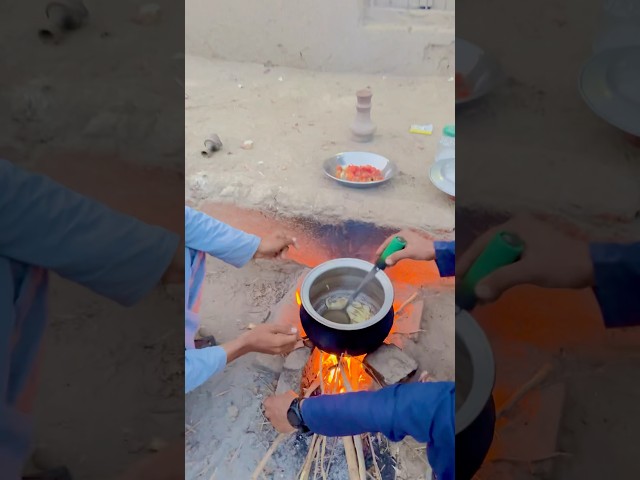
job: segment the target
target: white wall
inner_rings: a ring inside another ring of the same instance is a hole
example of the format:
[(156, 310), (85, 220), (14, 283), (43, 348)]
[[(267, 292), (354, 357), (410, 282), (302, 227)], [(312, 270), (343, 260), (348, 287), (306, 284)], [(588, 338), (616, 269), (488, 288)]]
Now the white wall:
[(433, 10), (398, 9), (370, 6), (384, 4), (378, 0), (240, 0), (186, 0), (186, 51), (191, 54), (235, 61), (262, 63), (271, 62), (276, 65), (325, 71), (375, 73), (391, 73), (405, 75), (452, 74), (454, 67), (455, 0), (441, 0), (433, 2)]

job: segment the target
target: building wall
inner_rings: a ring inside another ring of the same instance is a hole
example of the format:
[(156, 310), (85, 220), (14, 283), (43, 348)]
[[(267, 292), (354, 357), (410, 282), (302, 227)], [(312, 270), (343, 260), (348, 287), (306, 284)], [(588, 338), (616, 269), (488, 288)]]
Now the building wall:
[(243, 62), (268, 63), (289, 67), (338, 72), (383, 73), (406, 75), (452, 74), (454, 67), (455, 0), (190, 0), (186, 1), (186, 48), (188, 53), (206, 57)]

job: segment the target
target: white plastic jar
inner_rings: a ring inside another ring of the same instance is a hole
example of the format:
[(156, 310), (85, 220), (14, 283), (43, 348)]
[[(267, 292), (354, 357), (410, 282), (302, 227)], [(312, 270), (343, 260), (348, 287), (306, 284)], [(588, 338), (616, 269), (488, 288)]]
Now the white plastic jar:
[(437, 150), (435, 160), (437, 162), (446, 159), (455, 159), (455, 125), (446, 125), (443, 129), (442, 134), (440, 138)]

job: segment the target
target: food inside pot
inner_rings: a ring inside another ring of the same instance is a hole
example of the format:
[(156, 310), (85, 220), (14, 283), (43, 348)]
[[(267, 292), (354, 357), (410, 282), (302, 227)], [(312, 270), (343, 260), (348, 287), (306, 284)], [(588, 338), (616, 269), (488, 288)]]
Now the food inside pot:
[(338, 292), (333, 292), (327, 296), (323, 297), (322, 302), (315, 307), (316, 311), (327, 320), (334, 323), (347, 324), (353, 324), (364, 323), (373, 317), (378, 310), (373, 301), (365, 294), (359, 294), (357, 300), (353, 300), (351, 304), (347, 307), (345, 315), (344, 308), (351, 293), (350, 291), (340, 291)]
[[(315, 277), (307, 277), (303, 283), (301, 295), (302, 305), (311, 315), (315, 314), (340, 329), (340, 325), (352, 325), (357, 328), (367, 325), (379, 316), (384, 317), (380, 310), (384, 306), (387, 296), (392, 298), (393, 291), (389, 281), (384, 274), (374, 278), (363, 287), (354, 300), (345, 310), (345, 305), (349, 297), (356, 291), (372, 267), (368, 264), (360, 260), (350, 259), (339, 259), (332, 261), (335, 267), (322, 272)], [(305, 298), (309, 299), (305, 306)], [(349, 264), (354, 262), (357, 266)]]
[[(363, 323), (370, 319), (374, 314), (373, 308), (369, 305), (359, 301), (355, 300), (345, 309), (351, 323)], [(344, 295), (331, 297), (326, 300), (326, 305), (328, 310), (342, 310), (347, 304), (349, 297)], [(328, 319), (332, 320), (333, 317)]]

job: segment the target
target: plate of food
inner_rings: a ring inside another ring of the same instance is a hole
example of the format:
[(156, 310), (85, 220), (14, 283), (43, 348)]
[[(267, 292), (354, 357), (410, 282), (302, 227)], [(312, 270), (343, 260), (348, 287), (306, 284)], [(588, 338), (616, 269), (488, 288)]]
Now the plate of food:
[(389, 159), (377, 154), (366, 152), (345, 152), (332, 156), (324, 162), (323, 168), (326, 175), (332, 179), (343, 185), (354, 188), (365, 188), (378, 186), (389, 181), (395, 175), (396, 171), (395, 165)]
[(502, 72), (496, 60), (486, 53), (483, 49), (472, 43), (460, 38), (456, 38), (455, 92), (456, 98), (456, 105), (464, 104), (480, 98), (484, 96), (494, 89), (498, 83), (502, 82)]

